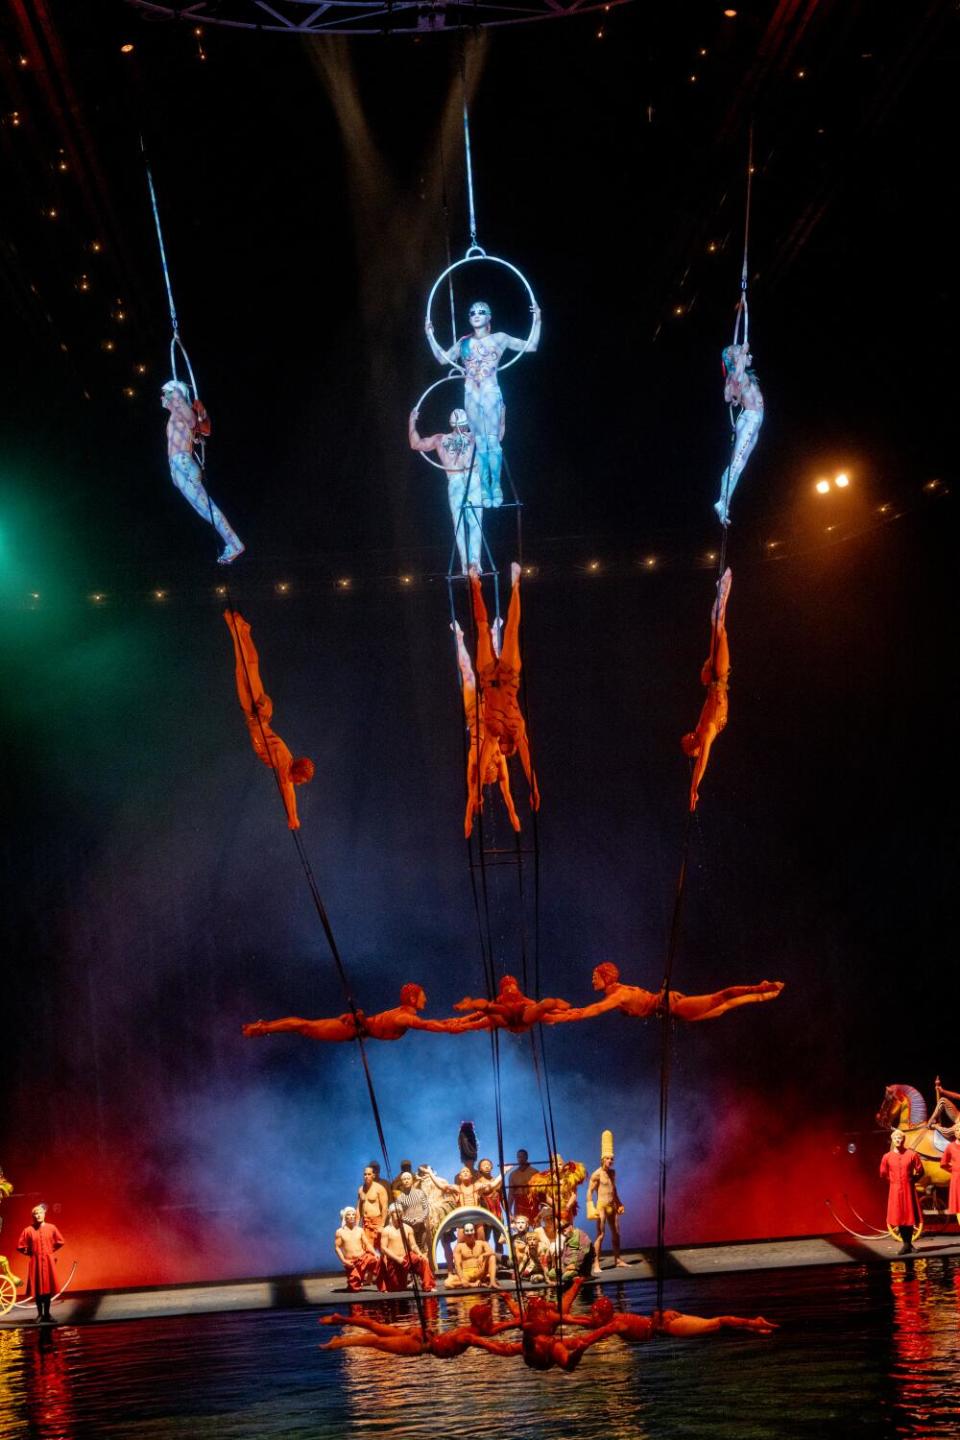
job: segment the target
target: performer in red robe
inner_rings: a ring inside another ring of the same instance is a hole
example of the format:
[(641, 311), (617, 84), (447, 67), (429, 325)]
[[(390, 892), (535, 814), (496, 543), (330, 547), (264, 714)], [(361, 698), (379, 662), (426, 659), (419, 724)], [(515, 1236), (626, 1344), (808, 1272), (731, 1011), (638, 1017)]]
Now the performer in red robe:
[(913, 1250), (913, 1230), (920, 1222), (920, 1211), (915, 1189), (915, 1179), (924, 1174), (921, 1158), (913, 1151), (905, 1149), (905, 1136), (902, 1130), (894, 1130), (891, 1135), (891, 1148), (882, 1158), (879, 1172), (882, 1178), (888, 1181), (889, 1187), (886, 1221), (888, 1227), (899, 1231), (902, 1242), (900, 1254), (906, 1254)]
[(941, 1167), (950, 1173), (950, 1183), (946, 1211), (955, 1215), (960, 1223), (960, 1141), (951, 1140), (940, 1160)]
[(46, 1221), (47, 1206), (39, 1203), (32, 1211), (33, 1223), (23, 1230), (18, 1241), (18, 1251), (29, 1258), (28, 1289), (37, 1304), (37, 1322), (43, 1324), (56, 1324), (50, 1313), (51, 1298), (59, 1289), (55, 1265), (55, 1254), (65, 1243), (61, 1234), (56, 1226)]

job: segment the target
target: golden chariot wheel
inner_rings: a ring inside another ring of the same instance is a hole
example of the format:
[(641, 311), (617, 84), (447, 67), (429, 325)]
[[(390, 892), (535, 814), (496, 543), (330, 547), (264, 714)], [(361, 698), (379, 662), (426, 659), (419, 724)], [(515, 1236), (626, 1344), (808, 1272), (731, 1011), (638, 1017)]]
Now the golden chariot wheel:
[(13, 1282), (5, 1275), (0, 1275), (0, 1315), (6, 1315), (13, 1306), (17, 1297), (17, 1289)]

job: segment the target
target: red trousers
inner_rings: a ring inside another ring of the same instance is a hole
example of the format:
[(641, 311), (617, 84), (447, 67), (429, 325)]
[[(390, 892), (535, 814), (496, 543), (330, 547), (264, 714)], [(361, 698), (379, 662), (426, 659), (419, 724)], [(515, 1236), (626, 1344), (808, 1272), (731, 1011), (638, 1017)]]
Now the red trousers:
[(380, 1272), (377, 1279), (378, 1289), (382, 1291), (399, 1291), (407, 1288), (412, 1272), (416, 1274), (422, 1289), (429, 1291), (436, 1289), (435, 1280), (426, 1258), (422, 1256), (397, 1261), (384, 1254), (381, 1258)]

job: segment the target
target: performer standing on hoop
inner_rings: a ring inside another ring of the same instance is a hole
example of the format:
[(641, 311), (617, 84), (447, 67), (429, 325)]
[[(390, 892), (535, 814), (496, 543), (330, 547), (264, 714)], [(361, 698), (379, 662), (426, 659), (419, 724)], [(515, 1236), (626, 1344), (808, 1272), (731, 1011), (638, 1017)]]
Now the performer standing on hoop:
[(533, 322), (529, 338), (521, 340), (501, 332), (492, 333), (492, 310), (486, 301), (476, 301), (470, 307), (469, 320), (473, 333), (457, 341), (445, 352), (436, 340), (432, 322), (427, 318), (425, 332), (432, 352), (439, 365), (455, 365), (464, 372), (464, 406), (475, 440), (483, 508), (495, 508), (504, 504), (501, 481), (502, 451), (501, 445), (505, 429), (505, 408), (498, 381), (499, 363), (505, 351), (534, 352), (538, 347), (541, 329), (541, 312), (538, 305), (532, 305)]

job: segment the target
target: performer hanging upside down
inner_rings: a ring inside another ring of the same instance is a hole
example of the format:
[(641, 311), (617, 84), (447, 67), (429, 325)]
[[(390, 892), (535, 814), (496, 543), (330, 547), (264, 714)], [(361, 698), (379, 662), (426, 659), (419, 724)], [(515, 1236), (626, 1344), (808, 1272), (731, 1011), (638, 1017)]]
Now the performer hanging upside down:
[(462, 571), (465, 576), (470, 565), (481, 565), (482, 511), (480, 469), (475, 457), (475, 444), (465, 410), (457, 408), (449, 415), (450, 431), (421, 439), (416, 427), (419, 411), (415, 408), (409, 417), (408, 436), (411, 448), (421, 453), (436, 452), (447, 475), (449, 504)]
[(732, 574), (728, 566), (721, 579), (711, 615), (711, 646), (710, 653), (701, 671), (701, 682), (708, 690), (695, 731), (687, 734), (681, 739), (681, 746), (687, 756), (696, 760), (691, 780), (689, 809), (692, 813), (696, 809), (699, 785), (706, 770), (713, 742), (726, 726), (728, 717), (728, 692), (730, 669), (729, 649), (725, 624), (725, 612), (732, 582)]
[(722, 352), (725, 380), (724, 397), (726, 404), (740, 407), (736, 420), (731, 459), (721, 478), (720, 497), (713, 507), (724, 527), (730, 524), (729, 510), (730, 502), (746, 464), (755, 446), (764, 417), (764, 401), (754, 370), (747, 368), (752, 365), (752, 357), (746, 343), (726, 347)]
[(359, 1037), (388, 1041), (401, 1039), (410, 1028), (441, 1033), (459, 1033), (469, 1030), (483, 1028), (479, 1016), (471, 1015), (438, 1020), (421, 1018), (418, 1013), (426, 1004), (426, 996), (421, 986), (411, 982), (403, 986), (400, 993), (400, 1004), (392, 1009), (369, 1015), (358, 1009), (335, 1018), (311, 1020), (291, 1016), (269, 1022), (261, 1020), (243, 1026), (243, 1032), (248, 1038), (261, 1035), (289, 1031), (300, 1033), (314, 1040), (336, 1042), (353, 1040)]
[(225, 610), (224, 617), (233, 642), (235, 658), (235, 680), (238, 698), (243, 710), (254, 751), (263, 762), (273, 769), (283, 800), (290, 830), (300, 828), (294, 787), (311, 781), (315, 772), (313, 761), (307, 757), (294, 758), (287, 746), (271, 728), (273, 702), (263, 688), (259, 670), (259, 657), (252, 638), (250, 625), (237, 610)]
[(525, 1032), (552, 1012), (568, 1010), (568, 1002), (562, 999), (550, 997), (535, 1001), (522, 993), (515, 977), (505, 974), (500, 981), (496, 999), (466, 997), (452, 1006), (456, 1011), (469, 1011), (467, 1028), (492, 1030), (502, 1028), (517, 1034)]
[(200, 415), (191, 402), (189, 389), (184, 382), (172, 378), (161, 389), (161, 404), (169, 413), (166, 431), (168, 459), (172, 481), (202, 519), (212, 524), (225, 546), (217, 561), (223, 565), (230, 564), (243, 553), (245, 547), (204, 487), (202, 469), (194, 453)]
[(395, 1325), (361, 1316), (346, 1316), (335, 1314), (320, 1319), (318, 1323), (326, 1325), (338, 1324), (355, 1326), (371, 1333), (364, 1335), (342, 1335), (319, 1347), (323, 1349), (358, 1348), (372, 1348), (386, 1353), (412, 1357), (427, 1354), (440, 1358), (456, 1358), (472, 1346), (486, 1349), (488, 1338), (506, 1329), (515, 1328), (515, 1321), (494, 1322), (491, 1304), (487, 1303), (472, 1305), (469, 1311), (469, 1324), (445, 1331), (426, 1330), (425, 1335), (419, 1327)]
[[(614, 1010), (635, 1018), (644, 1018), (661, 1012), (662, 992), (652, 992), (641, 987), (620, 983), (618, 966), (610, 962), (603, 962), (594, 969), (592, 977), (593, 989), (604, 991), (604, 998), (588, 1006), (564, 1009), (544, 1016), (545, 1024), (555, 1024), (586, 1019)], [(688, 996), (679, 991), (669, 991), (669, 1011), (675, 1018), (691, 1022), (714, 1018), (742, 1005), (765, 1002), (777, 998), (784, 988), (784, 982), (764, 981), (754, 985), (731, 986), (710, 994)]]
[[(477, 695), (476, 680), (459, 624), (454, 621), (463, 704), (469, 732), (469, 746), (467, 764), (467, 797), (464, 827), (465, 838), (469, 839), (472, 832), (474, 815), (483, 807), (482, 788), (498, 782), (511, 825), (517, 832), (521, 828), (512, 797), (507, 763), (498, 741), (487, 733), (484, 721), (484, 700)], [(478, 780), (481, 770), (483, 762), (482, 781)]]
[(505, 408), (498, 381), (498, 367), (505, 350), (534, 353), (538, 347), (541, 328), (541, 312), (537, 305), (530, 307), (534, 318), (529, 340), (521, 340), (500, 332), (492, 333), (492, 313), (488, 302), (478, 301), (470, 306), (469, 319), (473, 334), (457, 341), (445, 352), (435, 340), (433, 324), (428, 320), (425, 325), (427, 339), (435, 359), (442, 365), (454, 365), (464, 372), (464, 407), (476, 444), (476, 457), (484, 509), (503, 505), (503, 494), (501, 481), (502, 451), (501, 447), (505, 429)]

